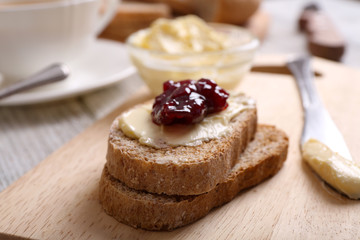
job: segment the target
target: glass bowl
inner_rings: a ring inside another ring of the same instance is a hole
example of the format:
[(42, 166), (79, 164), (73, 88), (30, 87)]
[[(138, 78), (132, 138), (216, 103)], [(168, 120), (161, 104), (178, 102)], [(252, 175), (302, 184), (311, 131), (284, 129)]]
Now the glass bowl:
[(154, 95), (159, 95), (163, 90), (163, 82), (170, 80), (174, 81), (188, 79), (197, 80), (201, 78), (208, 78), (214, 80), (219, 85), (227, 90), (231, 90), (235, 88), (250, 69), (252, 61), (259, 43), (258, 39), (252, 35), (249, 31), (244, 28), (227, 24), (211, 23), (209, 26), (233, 39), (235, 44), (228, 48), (223, 50), (194, 53), (175, 54), (156, 51), (138, 47), (132, 44), (134, 38), (143, 31), (148, 31), (148, 29), (141, 30), (134, 33), (128, 38), (126, 43), (130, 56), (140, 75), (144, 81), (148, 86)]

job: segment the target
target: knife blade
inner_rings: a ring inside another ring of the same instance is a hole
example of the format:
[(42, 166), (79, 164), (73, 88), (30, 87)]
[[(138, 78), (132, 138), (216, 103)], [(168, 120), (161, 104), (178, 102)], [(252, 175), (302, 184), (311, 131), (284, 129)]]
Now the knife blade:
[(300, 93), (300, 94), (304, 111), (304, 125), (301, 140), (301, 145), (311, 138), (316, 139), (329, 147), (332, 151), (336, 152), (345, 158), (352, 160), (351, 154), (341, 133), (338, 129), (327, 110), (325, 108), (318, 94), (317, 94), (313, 80), (313, 75), (310, 68), (310, 57), (304, 56), (288, 61), (287, 66), (294, 76)]

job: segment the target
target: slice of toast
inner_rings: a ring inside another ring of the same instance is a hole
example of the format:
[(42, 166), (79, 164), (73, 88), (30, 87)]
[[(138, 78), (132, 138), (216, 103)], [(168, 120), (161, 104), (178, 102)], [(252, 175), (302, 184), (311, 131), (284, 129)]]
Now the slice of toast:
[(100, 202), (107, 213), (119, 221), (134, 227), (150, 230), (171, 230), (191, 223), (204, 216), (212, 209), (232, 200), (241, 190), (255, 185), (276, 174), (280, 169), (286, 159), (288, 146), (288, 139), (285, 133), (272, 126), (259, 125), (255, 134), (255, 138), (241, 155), (225, 181), (219, 184), (212, 190), (206, 193), (200, 195), (186, 196), (172, 196), (153, 194), (143, 191), (138, 191), (130, 188), (110, 175), (106, 166), (103, 171), (100, 182)]
[(172, 195), (195, 195), (207, 192), (214, 188), (218, 183), (223, 182), (240, 155), (244, 150), (249, 142), (253, 137), (256, 130), (257, 122), (257, 118), (256, 107), (245, 109), (235, 116), (229, 124), (230, 131), (228, 135), (205, 142), (197, 146), (187, 146), (169, 147), (157, 149), (141, 144), (138, 141), (125, 136), (118, 126), (118, 119), (115, 119), (111, 127), (108, 144), (107, 160), (106, 164), (109, 172), (114, 178), (118, 179), (131, 188), (139, 190), (144, 190), (153, 193)]

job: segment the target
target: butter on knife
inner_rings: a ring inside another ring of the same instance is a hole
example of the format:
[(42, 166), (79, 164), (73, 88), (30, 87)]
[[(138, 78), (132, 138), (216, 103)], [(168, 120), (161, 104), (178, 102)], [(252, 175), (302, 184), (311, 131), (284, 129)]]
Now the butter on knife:
[(340, 131), (336, 126), (330, 115), (325, 108), (316, 92), (310, 67), (310, 59), (306, 55), (289, 61), (287, 65), (289, 69), (294, 75), (301, 97), (304, 113), (304, 126), (301, 139), (302, 147), (302, 152), (304, 160), (317, 172), (320, 177), (331, 185), (336, 189), (344, 193), (350, 198), (355, 199), (360, 198), (360, 167), (353, 162), (351, 154)]
[(334, 152), (324, 144), (316, 139), (310, 139), (303, 144), (302, 151), (303, 158), (320, 177), (329, 184), (339, 191), (343, 193), (352, 199), (360, 199), (360, 166), (356, 162), (347, 159)]

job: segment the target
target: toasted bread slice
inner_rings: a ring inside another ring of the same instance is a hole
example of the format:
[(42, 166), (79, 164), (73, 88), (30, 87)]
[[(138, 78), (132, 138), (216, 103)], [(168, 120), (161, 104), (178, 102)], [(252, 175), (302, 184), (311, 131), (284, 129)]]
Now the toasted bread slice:
[(255, 108), (250, 108), (242, 111), (229, 122), (230, 134), (222, 137), (205, 142), (197, 146), (187, 146), (169, 147), (158, 149), (141, 144), (136, 140), (126, 137), (118, 126), (118, 119), (115, 119), (111, 127), (108, 144), (107, 161), (107, 167), (109, 172), (114, 178), (118, 179), (131, 188), (139, 190), (144, 190), (152, 193), (172, 195), (195, 195), (207, 192), (214, 188), (218, 183), (223, 182), (240, 155), (244, 150), (249, 142), (253, 137), (256, 130), (257, 122), (257, 114)]
[(138, 191), (130, 188), (110, 175), (106, 166), (103, 171), (100, 182), (100, 202), (107, 213), (119, 221), (134, 227), (150, 230), (171, 230), (185, 225), (191, 223), (204, 216), (213, 208), (221, 205), (233, 199), (241, 190), (255, 185), (274, 175), (280, 170), (287, 155), (288, 143), (288, 139), (285, 133), (272, 126), (259, 125), (255, 135), (255, 139), (250, 143), (244, 152), (238, 159), (236, 164), (224, 182), (218, 184), (215, 188), (208, 192), (200, 195), (186, 196), (172, 196), (153, 194), (143, 191)]

